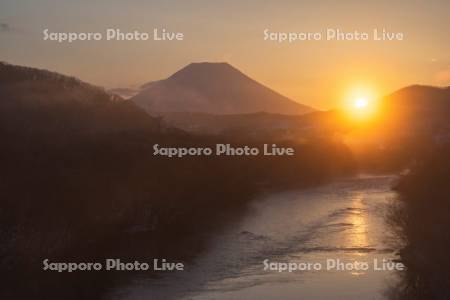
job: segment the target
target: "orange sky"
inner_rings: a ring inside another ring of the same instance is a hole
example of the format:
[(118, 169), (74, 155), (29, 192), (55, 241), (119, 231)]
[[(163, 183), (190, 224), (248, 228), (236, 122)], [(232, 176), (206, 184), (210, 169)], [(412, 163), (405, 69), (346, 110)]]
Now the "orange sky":
[[(12, 63), (48, 69), (75, 76), (92, 83), (108, 87), (124, 87), (164, 78), (191, 62), (208, 61), (227, 61), (251, 77), (295, 100), (322, 109), (338, 106), (353, 89), (363, 87), (372, 90), (375, 95), (382, 95), (409, 84), (450, 85), (450, 59), (449, 55), (450, 1), (443, 0), (421, 1), (377, 1), (369, 4), (358, 1), (180, 1), (144, 1), (140, 0), (122, 1), (86, 1), (26, 0), (22, 1), (2, 0), (0, 12), (0, 60)], [(156, 27), (185, 33), (185, 40), (176, 42), (135, 41), (129, 42), (95, 41), (60, 44), (42, 40), (44, 28), (59, 32), (103, 32), (107, 28), (130, 30), (152, 31)], [(376, 27), (404, 33), (404, 41), (307, 41), (292, 43), (280, 43), (264, 40), (264, 29), (281, 32), (323, 32), (328, 28), (339, 28), (345, 31), (371, 31)]]

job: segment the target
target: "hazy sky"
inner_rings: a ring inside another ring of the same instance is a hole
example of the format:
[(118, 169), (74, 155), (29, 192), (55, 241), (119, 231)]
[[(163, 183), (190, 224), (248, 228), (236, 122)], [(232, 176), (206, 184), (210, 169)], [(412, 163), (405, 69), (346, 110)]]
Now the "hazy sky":
[[(209, 1), (89, 0), (0, 0), (0, 60), (16, 64), (44, 68), (78, 77), (89, 82), (107, 87), (124, 87), (165, 78), (190, 62), (209, 61), (229, 62), (251, 77), (293, 99), (320, 108), (335, 107), (353, 88), (366, 87), (376, 94), (383, 94), (409, 84), (450, 85), (450, 0), (369, 1), (260, 1)], [(44, 40), (42, 31), (47, 28), (55, 32), (103, 32), (107, 28), (118, 28), (124, 31), (137, 30), (151, 32), (154, 27), (185, 33), (185, 40), (174, 42), (137, 41), (90, 41), (60, 44)], [(280, 32), (323, 32), (328, 28), (339, 28), (344, 31), (366, 31), (370, 33), (375, 28), (404, 33), (404, 41), (305, 41), (288, 44), (264, 41), (264, 29)]]

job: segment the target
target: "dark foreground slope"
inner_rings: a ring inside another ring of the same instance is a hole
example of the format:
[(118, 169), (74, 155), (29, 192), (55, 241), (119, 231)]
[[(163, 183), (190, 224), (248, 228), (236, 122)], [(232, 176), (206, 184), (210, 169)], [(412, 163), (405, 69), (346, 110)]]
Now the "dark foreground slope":
[(393, 292), (392, 297), (396, 299), (450, 299), (450, 293), (450, 219), (450, 88), (440, 88), (415, 85), (398, 90), (386, 98), (386, 106), (389, 110), (385, 120), (385, 128), (391, 129), (391, 143), (399, 149), (397, 153), (404, 159), (409, 158), (413, 163), (409, 165), (411, 172), (402, 177), (397, 187), (399, 193), (400, 203), (392, 210), (392, 224), (403, 239), (404, 247), (400, 254), (403, 261), (407, 268), (399, 285)]
[[(109, 287), (139, 275), (133, 272), (93, 272), (55, 273), (42, 270), (42, 261), (83, 262), (101, 261), (105, 258), (120, 258), (124, 261), (147, 261), (153, 258), (184, 259), (199, 252), (203, 244), (202, 235), (213, 230), (223, 222), (240, 214), (247, 203), (262, 189), (312, 185), (351, 171), (351, 157), (343, 145), (325, 139), (317, 143), (300, 145), (290, 141), (283, 143), (296, 149), (296, 155), (292, 157), (191, 157), (172, 159), (153, 156), (153, 143), (178, 147), (213, 147), (215, 143), (239, 144), (230, 138), (193, 137), (181, 131), (161, 127), (159, 123), (133, 104), (110, 96), (102, 90), (75, 79), (46, 71), (0, 64), (0, 138), (2, 142), (0, 149), (0, 202), (0, 274), (2, 283), (0, 293), (1, 299), (18, 299), (22, 298), (47, 299), (92, 299), (101, 298)], [(247, 145), (261, 146), (260, 142), (254, 141)]]

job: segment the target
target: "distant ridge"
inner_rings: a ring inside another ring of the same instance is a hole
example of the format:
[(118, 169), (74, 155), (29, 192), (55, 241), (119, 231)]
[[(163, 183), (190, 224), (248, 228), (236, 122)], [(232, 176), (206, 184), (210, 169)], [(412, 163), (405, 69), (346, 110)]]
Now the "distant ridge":
[(263, 112), (294, 115), (307, 113), (315, 110), (310, 107), (296, 102), (276, 92), (252, 79), (227, 63), (191, 63), (164, 80), (149, 83), (143, 86), (141, 92), (130, 99), (151, 113), (178, 112), (196, 112), (220, 114), (235, 114)]
[(407, 115), (412, 118), (417, 122), (424, 118), (428, 118), (431, 120), (436, 120), (440, 119), (448, 121), (448, 117), (450, 117), (450, 87), (438, 87), (422, 85), (411, 85), (400, 89), (385, 97), (384, 102), (388, 111), (395, 114), (396, 118)]

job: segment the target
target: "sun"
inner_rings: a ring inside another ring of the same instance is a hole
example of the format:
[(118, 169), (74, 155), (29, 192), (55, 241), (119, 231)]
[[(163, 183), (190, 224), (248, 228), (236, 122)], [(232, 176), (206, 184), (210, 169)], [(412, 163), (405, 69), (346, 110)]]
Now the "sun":
[(365, 120), (372, 116), (372, 115), (374, 111), (374, 106), (373, 99), (369, 96), (367, 95), (363, 96), (359, 95), (349, 99), (349, 101), (348, 110), (350, 114), (351, 115), (355, 118), (361, 120)]
[(369, 106), (369, 102), (367, 98), (368, 97), (360, 97), (355, 99), (353, 104), (355, 108), (361, 110), (367, 108)]
[(348, 100), (347, 111), (350, 117), (356, 121), (367, 121), (372, 120), (374, 116), (377, 109), (377, 107), (375, 99), (368, 95), (360, 95), (352, 97)]
[(366, 84), (360, 84), (354, 83), (347, 91), (343, 96), (343, 107), (346, 112), (347, 116), (352, 120), (359, 122), (364, 122), (373, 120), (377, 114), (378, 108), (378, 95), (377, 91), (373, 86)]

